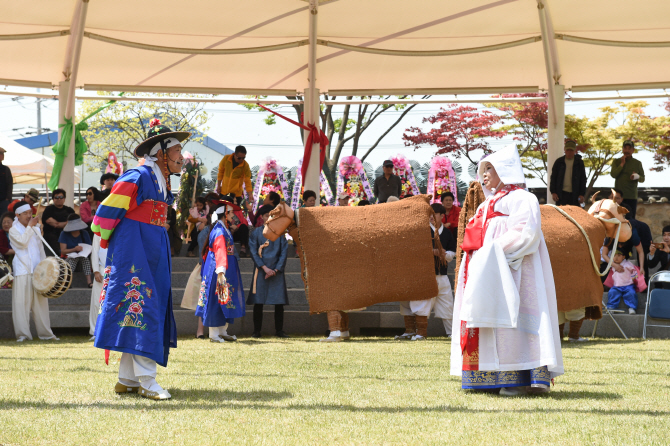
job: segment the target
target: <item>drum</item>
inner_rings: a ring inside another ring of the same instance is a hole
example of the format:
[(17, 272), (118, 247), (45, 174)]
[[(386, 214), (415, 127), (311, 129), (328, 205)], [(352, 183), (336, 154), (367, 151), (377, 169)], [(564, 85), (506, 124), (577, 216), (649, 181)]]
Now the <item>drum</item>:
[(68, 263), (63, 259), (56, 257), (47, 257), (37, 265), (33, 273), (33, 288), (41, 295), (48, 298), (57, 298), (64, 294), (71, 285), (73, 276), (72, 271)]

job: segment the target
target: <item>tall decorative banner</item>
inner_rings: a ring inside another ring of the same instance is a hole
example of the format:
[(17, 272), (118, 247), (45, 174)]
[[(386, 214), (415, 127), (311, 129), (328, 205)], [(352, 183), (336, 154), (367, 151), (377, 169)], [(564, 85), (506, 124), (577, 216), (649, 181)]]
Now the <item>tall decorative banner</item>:
[(112, 173), (120, 176), (123, 172), (123, 165), (118, 161), (115, 153), (110, 151), (108, 155), (107, 164), (105, 171), (105, 173)]
[[(293, 187), (291, 205), (292, 209), (296, 209), (301, 206), (302, 198), (302, 194), (304, 190), (302, 183), (302, 157), (299, 162), (299, 165), (296, 171), (296, 178)], [(332, 190), (323, 171), (320, 171), (320, 198), (321, 198), (325, 198), (329, 204), (333, 204), (333, 195)], [(318, 201), (321, 202), (321, 199)]]
[[(338, 195), (343, 192), (348, 194), (352, 199), (351, 204), (355, 206), (359, 201), (365, 199), (372, 202), (374, 196), (361, 161), (357, 156), (351, 156), (343, 157), (340, 161), (338, 169), (338, 176), (337, 191)], [(336, 205), (340, 204), (336, 201)]]
[(394, 165), (393, 173), (400, 177), (402, 186), (400, 198), (403, 198), (409, 195), (419, 195), (420, 193), (413, 171), (412, 166), (404, 155), (398, 153), (398, 157), (392, 157), (391, 160)]
[(282, 167), (278, 165), (274, 158), (268, 157), (261, 165), (257, 175), (256, 182), (253, 193), (255, 204), (254, 210), (258, 210), (264, 199), (270, 192), (277, 192), (285, 201), (289, 196), (288, 191), (288, 187)]
[(454, 195), (454, 205), (458, 206), (460, 205), (457, 198), (457, 193), (458, 193), (456, 176), (450, 160), (447, 157), (435, 156), (431, 161), (431, 166), (429, 171), (427, 187), (427, 194), (433, 195), (432, 203), (439, 203), (441, 193), (450, 192)]

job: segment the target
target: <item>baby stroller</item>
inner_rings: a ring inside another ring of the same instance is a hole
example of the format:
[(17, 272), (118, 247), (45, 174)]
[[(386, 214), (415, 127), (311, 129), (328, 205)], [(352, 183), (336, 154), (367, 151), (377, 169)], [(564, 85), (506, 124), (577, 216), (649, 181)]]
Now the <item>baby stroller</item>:
[[(659, 271), (652, 276), (649, 281), (643, 329), (643, 339), (646, 339), (647, 331), (647, 327), (653, 327), (670, 328), (670, 271)], [(656, 320), (669, 322), (665, 325), (654, 325), (647, 323), (650, 318)]]

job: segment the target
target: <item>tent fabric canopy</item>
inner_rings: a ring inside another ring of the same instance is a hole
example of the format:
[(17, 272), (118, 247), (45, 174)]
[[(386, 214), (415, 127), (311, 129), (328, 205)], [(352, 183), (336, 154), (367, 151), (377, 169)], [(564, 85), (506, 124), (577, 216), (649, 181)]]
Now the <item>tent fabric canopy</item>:
[[(318, 11), (317, 86), (322, 92), (341, 90), (399, 90), (498, 87), (530, 87), (545, 90), (548, 86), (537, 0), (424, 0), (417, 2), (385, 0), (321, 0)], [(141, 45), (194, 49), (221, 49), (252, 48), (285, 44), (308, 39), (309, 3), (302, 0), (207, 0), (150, 2), (89, 0), (76, 86), (124, 86), (145, 87), (149, 91), (158, 87), (214, 89), (278, 89), (302, 92), (308, 85), (307, 44), (277, 50), (242, 54), (190, 54), (156, 51), (99, 40), (94, 35)], [(553, 28), (549, 38), (555, 39), (556, 58), (560, 63), (560, 82), (565, 88), (646, 83), (670, 84), (670, 2), (663, 0), (632, 2), (628, 0), (545, 0)], [(77, 0), (37, 0), (28, 4), (11, 0), (0, 0), (3, 16), (0, 28), (0, 83), (41, 82), (56, 86), (62, 80), (70, 27)], [(464, 54), (410, 56), (390, 54), (370, 54), (346, 49), (341, 45), (412, 52), (443, 51), (502, 45), (502, 49)], [(22, 39), (21, 34), (53, 33), (50, 37)], [(626, 43), (610, 47), (595, 41), (616, 41)], [(508, 47), (504, 44), (530, 39), (522, 45)], [(324, 45), (324, 41), (340, 43), (340, 48)], [(656, 44), (641, 48), (635, 42)]]
[[(5, 157), (3, 164), (11, 168), (14, 184), (44, 184), (46, 175), (46, 180), (50, 179), (53, 166), (53, 160), (45, 156), (39, 154), (21, 145), (0, 132), (0, 146), (6, 150)], [(75, 182), (79, 182), (80, 178), (79, 171), (74, 171)]]

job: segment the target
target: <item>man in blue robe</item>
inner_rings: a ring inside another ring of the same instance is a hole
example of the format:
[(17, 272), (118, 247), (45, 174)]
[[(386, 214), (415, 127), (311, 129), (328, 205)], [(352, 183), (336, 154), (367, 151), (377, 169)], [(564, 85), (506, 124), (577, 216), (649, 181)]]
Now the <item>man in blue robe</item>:
[(169, 175), (180, 172), (183, 161), (181, 142), (190, 136), (190, 132), (174, 132), (154, 118), (146, 139), (134, 151), (136, 157), (144, 159), (144, 165), (127, 170), (115, 183), (110, 194), (99, 207), (91, 228), (101, 239), (101, 248), (108, 248), (106, 266), (104, 272), (100, 311), (95, 330), (95, 346), (106, 350), (106, 362), (110, 350), (122, 352), (118, 382), (115, 387), (116, 393), (137, 393), (146, 398), (157, 400), (169, 399), (171, 395), (156, 382), (156, 364), (167, 367), (169, 347), (176, 347), (176, 328), (172, 307), (170, 246), (166, 228), (167, 208), (175, 201), (169, 187)]

